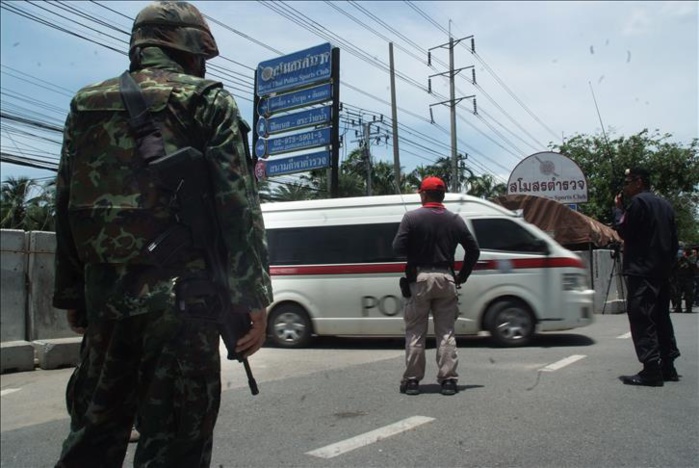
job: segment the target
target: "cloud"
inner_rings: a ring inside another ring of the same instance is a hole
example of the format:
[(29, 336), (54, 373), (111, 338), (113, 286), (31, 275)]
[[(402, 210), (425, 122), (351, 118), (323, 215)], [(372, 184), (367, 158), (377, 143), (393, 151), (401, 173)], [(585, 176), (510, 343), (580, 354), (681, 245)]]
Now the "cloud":
[(650, 31), (652, 23), (651, 17), (645, 8), (639, 8), (632, 11), (630, 15), (622, 29), (623, 34), (629, 36), (646, 34)]

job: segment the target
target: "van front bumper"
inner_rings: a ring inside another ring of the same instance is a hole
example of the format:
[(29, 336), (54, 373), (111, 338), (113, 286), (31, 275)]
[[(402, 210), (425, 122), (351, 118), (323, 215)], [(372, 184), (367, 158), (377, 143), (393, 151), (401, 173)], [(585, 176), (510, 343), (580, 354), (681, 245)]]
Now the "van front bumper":
[(542, 320), (537, 328), (541, 331), (547, 331), (566, 330), (586, 326), (592, 324), (594, 320), (594, 290), (589, 289), (581, 291), (566, 291), (566, 297), (564, 301), (564, 310), (562, 311), (560, 319), (552, 320)]

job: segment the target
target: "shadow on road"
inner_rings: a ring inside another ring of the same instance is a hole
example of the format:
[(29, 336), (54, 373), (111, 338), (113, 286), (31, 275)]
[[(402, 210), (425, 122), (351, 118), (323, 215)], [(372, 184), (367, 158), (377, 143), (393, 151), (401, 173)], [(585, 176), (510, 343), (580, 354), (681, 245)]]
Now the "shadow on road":
[(588, 336), (571, 333), (547, 333), (538, 335), (528, 347), (540, 347), (545, 348), (564, 347), (592, 346), (597, 342)]
[[(429, 384), (420, 384), (420, 392), (423, 394), (441, 394), (441, 385), (434, 383)], [(457, 385), (458, 392), (457, 394), (468, 390), (480, 388), (484, 388), (484, 385)]]
[[(312, 349), (360, 349), (365, 350), (369, 349), (386, 350), (394, 349), (399, 350), (404, 349), (404, 337), (341, 337), (323, 336), (314, 338), (308, 347)], [(573, 333), (549, 333), (537, 334), (532, 341), (524, 348), (549, 348), (589, 346), (595, 344), (594, 340), (586, 336)], [(457, 337), (457, 344), (459, 348), (491, 348), (496, 349), (501, 348), (487, 336)], [(434, 337), (430, 337), (427, 341), (427, 349), (434, 349), (436, 345)], [(270, 347), (277, 347), (269, 341), (265, 346)]]

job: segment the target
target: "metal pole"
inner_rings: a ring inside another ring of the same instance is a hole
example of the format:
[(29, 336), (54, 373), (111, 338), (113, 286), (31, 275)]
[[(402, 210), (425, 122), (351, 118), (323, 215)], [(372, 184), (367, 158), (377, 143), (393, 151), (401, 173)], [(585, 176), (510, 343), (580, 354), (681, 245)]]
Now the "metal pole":
[(453, 38), (450, 34), (449, 45), (450, 84), (450, 104), (451, 126), (452, 176), (452, 192), (458, 192), (458, 187), (459, 183), (458, 178), (458, 161), (457, 146), (456, 123), (456, 112), (455, 89), (454, 58), (454, 43)]
[(391, 41), (389, 44), (390, 70), (391, 93), (392, 115), (392, 121), (394, 168), (394, 180), (397, 193), (400, 193), (400, 169), (399, 148), (398, 135), (397, 112), (395, 81), (394, 56), (393, 51), (393, 44)]
[(331, 69), (332, 83), (333, 114), (332, 117), (332, 150), (331, 155), (330, 182), (330, 198), (337, 198), (339, 195), (339, 148), (340, 144), (339, 129), (340, 93), (340, 49), (336, 47), (332, 49), (332, 71)]
[(370, 142), (370, 123), (364, 123), (364, 135), (365, 139), (364, 146), (364, 153), (367, 175), (367, 196), (372, 196), (371, 170), (371, 165)]

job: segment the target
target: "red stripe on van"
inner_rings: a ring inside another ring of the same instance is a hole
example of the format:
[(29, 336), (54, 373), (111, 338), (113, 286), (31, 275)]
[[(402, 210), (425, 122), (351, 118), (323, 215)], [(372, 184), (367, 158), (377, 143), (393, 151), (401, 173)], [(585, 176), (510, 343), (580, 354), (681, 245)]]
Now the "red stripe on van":
[[(270, 266), (270, 274), (274, 276), (313, 275), (335, 275), (358, 274), (404, 273), (405, 263), (387, 263), (385, 264), (363, 264), (341, 265), (316, 265), (284, 266)], [(552, 268), (561, 268), (565, 267), (584, 268), (584, 264), (581, 260), (574, 258), (568, 258), (550, 257), (552, 258), (522, 259), (515, 259), (509, 260), (511, 269)], [(479, 271), (492, 270), (499, 270), (499, 261), (490, 260), (477, 263), (474, 269)], [(455, 266), (457, 270), (461, 267), (462, 262), (457, 262)]]
[[(550, 268), (561, 268), (568, 267), (585, 269), (584, 263), (579, 258), (552, 257), (550, 258), (531, 258), (515, 259), (509, 260), (512, 269)], [(475, 270), (495, 270), (499, 269), (499, 261), (492, 260), (482, 262), (478, 262), (474, 269)], [(458, 262), (458, 267), (460, 268), (462, 262)]]

